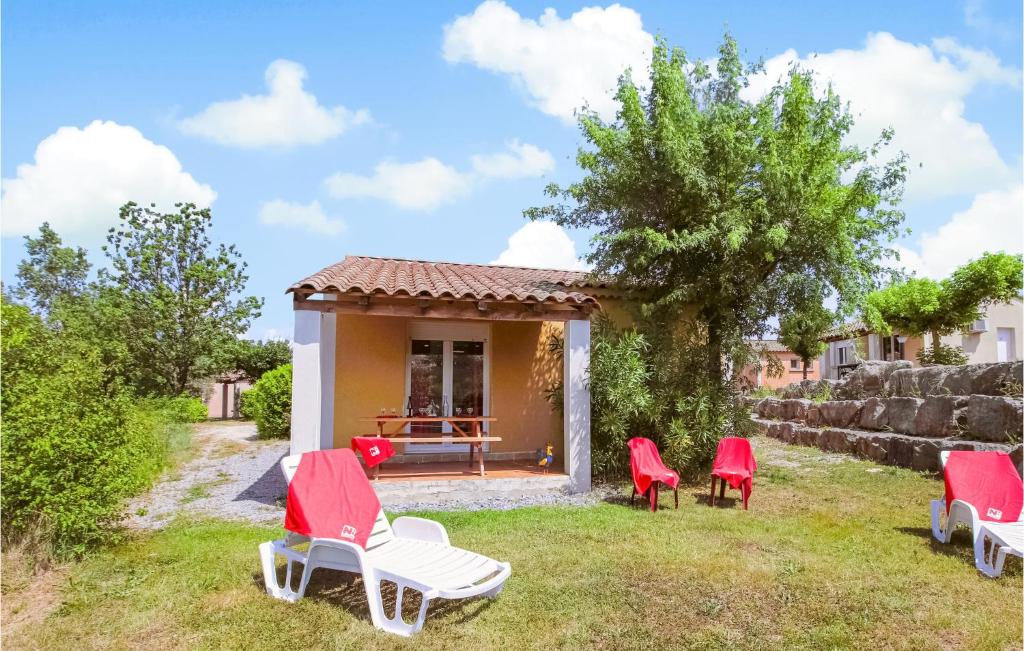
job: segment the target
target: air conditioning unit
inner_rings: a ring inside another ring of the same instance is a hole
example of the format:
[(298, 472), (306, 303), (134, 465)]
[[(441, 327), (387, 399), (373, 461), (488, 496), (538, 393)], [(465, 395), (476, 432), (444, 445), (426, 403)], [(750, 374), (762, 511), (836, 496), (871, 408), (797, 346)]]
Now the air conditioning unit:
[(989, 329), (989, 321), (986, 317), (986, 319), (980, 319), (973, 322), (970, 327), (969, 332), (974, 333), (987, 332)]

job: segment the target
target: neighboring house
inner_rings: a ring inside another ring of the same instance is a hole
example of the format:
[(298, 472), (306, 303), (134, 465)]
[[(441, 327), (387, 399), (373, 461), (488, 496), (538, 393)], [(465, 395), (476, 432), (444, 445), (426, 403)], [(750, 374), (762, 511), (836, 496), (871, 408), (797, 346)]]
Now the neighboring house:
[(228, 373), (216, 378), (208, 385), (204, 387), (202, 392), (203, 400), (208, 409), (208, 417), (212, 419), (220, 419), (239, 418), (239, 401), (241, 393), (251, 387), (251, 383), (241, 377), (241, 373)]
[[(740, 377), (751, 387), (759, 387), (763, 386), (773, 389), (784, 387), (803, 380), (803, 365), (799, 356), (777, 340), (756, 340), (748, 342), (759, 352), (760, 362), (760, 369), (755, 369), (752, 365), (744, 368)], [(807, 379), (812, 380), (819, 379), (819, 362), (815, 360), (810, 360), (807, 367)], [(771, 358), (777, 360), (782, 369), (782, 375), (777, 377), (769, 374), (769, 363)]]
[[(444, 407), (497, 418), (488, 431), (504, 440), (489, 444), (488, 458), (513, 460), (531, 458), (548, 442), (555, 446), (555, 455), (567, 472), (572, 490), (584, 491), (590, 488), (590, 396), (586, 378), (590, 354), (590, 317), (601, 309), (614, 318), (625, 313), (611, 288), (591, 284), (589, 275), (579, 272), (350, 256), (290, 286), (295, 310), (291, 452), (350, 446), (352, 436), (373, 433), (375, 426), (364, 419), (381, 413)], [(451, 443), (404, 443), (404, 455), (469, 452), (455, 437)], [(561, 382), (564, 390), (564, 418), (546, 401), (545, 392)], [(552, 334), (565, 337), (562, 361), (548, 349)]]
[[(916, 366), (918, 353), (930, 344), (930, 334), (923, 337), (910, 337), (894, 333), (890, 336), (883, 336), (873, 333), (861, 322), (853, 322), (833, 331), (823, 339), (829, 346), (820, 359), (821, 377), (837, 380), (863, 360), (909, 360)], [(980, 363), (1021, 360), (1022, 350), (1022, 332), (1024, 328), (1024, 314), (1021, 301), (994, 305), (987, 310), (985, 317), (973, 323), (966, 332), (941, 337), (943, 344), (961, 347), (968, 358), (968, 363)]]

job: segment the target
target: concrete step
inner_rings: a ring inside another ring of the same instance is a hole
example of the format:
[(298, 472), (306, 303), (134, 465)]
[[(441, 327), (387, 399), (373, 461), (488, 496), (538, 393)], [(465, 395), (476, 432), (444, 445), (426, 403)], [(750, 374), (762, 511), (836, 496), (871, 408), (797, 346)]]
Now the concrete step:
[(758, 418), (752, 418), (762, 433), (788, 443), (816, 447), (824, 451), (847, 453), (880, 463), (927, 471), (937, 471), (941, 469), (940, 452), (950, 450), (996, 450), (1010, 453), (1019, 470), (1022, 462), (1022, 446), (947, 438), (925, 438), (891, 432), (825, 427), (812, 427), (802, 423)]

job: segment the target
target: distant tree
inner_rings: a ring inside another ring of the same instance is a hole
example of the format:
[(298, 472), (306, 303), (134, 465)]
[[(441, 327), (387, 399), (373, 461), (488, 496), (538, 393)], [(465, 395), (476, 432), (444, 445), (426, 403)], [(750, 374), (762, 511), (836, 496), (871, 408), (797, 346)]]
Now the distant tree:
[(110, 230), (104, 250), (110, 260), (110, 269), (102, 272), (100, 281), (116, 291), (112, 296), (117, 312), (112, 318), (120, 323), (122, 336), (132, 361), (132, 382), (145, 393), (180, 394), (187, 390), (194, 379), (209, 375), (219, 347), (228, 344), (247, 329), (251, 320), (259, 316), (263, 300), (252, 296), (237, 298), (245, 289), (247, 266), (234, 246), (213, 245), (208, 236), (212, 218), (209, 209), (198, 209), (192, 204), (176, 204), (178, 211), (165, 214), (129, 202), (120, 211), (121, 224)]
[(837, 298), (840, 310), (850, 314), (881, 273), (886, 242), (899, 235), (903, 213), (896, 209), (906, 174), (905, 156), (878, 163), (879, 148), (891, 140), (891, 132), (883, 132), (877, 145), (868, 150), (844, 143), (854, 120), (830, 87), (817, 94), (811, 73), (795, 68), (761, 99), (750, 103), (740, 94), (754, 69), (743, 66), (735, 40), (726, 34), (713, 70), (660, 41), (654, 49), (649, 82), (642, 91), (626, 73), (620, 80), (616, 96), (620, 106), (615, 122), (605, 122), (593, 111), (583, 110), (579, 121), (587, 146), (576, 155), (584, 177), (566, 188), (550, 185), (547, 192), (562, 203), (526, 210), (531, 219), (551, 219), (564, 226), (597, 230), (589, 260), (597, 273), (610, 275), (639, 302), (642, 314), (658, 316), (663, 326), (693, 312), (706, 326), (705, 380), (709, 387), (723, 387), (723, 349), (741, 345), (744, 338), (763, 336), (770, 317), (788, 313), (806, 300), (802, 294), (808, 277)]
[(225, 346), (219, 358), (218, 363), (222, 370), (231, 370), (240, 371), (245, 378), (251, 382), (256, 382), (267, 372), (283, 365), (291, 363), (291, 349), (288, 342), (279, 340), (258, 341), (239, 339)]
[(801, 310), (791, 313), (780, 319), (779, 340), (784, 345), (800, 357), (803, 365), (803, 380), (807, 379), (809, 361), (820, 356), (828, 347), (822, 340), (826, 333), (836, 323), (836, 315), (830, 310), (821, 305), (811, 305)]
[(49, 316), (56, 304), (63, 299), (80, 296), (85, 292), (90, 266), (85, 249), (64, 246), (61, 238), (45, 221), (40, 227), (38, 237), (25, 236), (26, 248), (26, 258), (19, 262), (16, 275), (18, 281), (12, 292), (13, 296), (22, 301), (27, 301), (40, 315)]
[(1012, 255), (1004, 253), (985, 253), (979, 258), (956, 269), (949, 278), (939, 281), (926, 278), (910, 278), (873, 292), (867, 296), (863, 312), (863, 319), (869, 327), (885, 336), (897, 331), (904, 336), (923, 336), (929, 332), (931, 337), (931, 350), (924, 350), (920, 360), (936, 364), (961, 363), (967, 359), (957, 347), (944, 346), (940, 340), (941, 336), (964, 330), (974, 321), (982, 317), (987, 307), (991, 304), (1009, 302), (1021, 297), (1024, 268), (1021, 255)]

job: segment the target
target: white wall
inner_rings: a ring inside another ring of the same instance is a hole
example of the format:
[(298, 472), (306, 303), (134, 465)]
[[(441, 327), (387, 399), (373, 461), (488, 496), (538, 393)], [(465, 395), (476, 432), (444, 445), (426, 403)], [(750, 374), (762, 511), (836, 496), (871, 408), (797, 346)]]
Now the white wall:
[[(997, 354), (997, 328), (1009, 328), (1013, 330), (1013, 349), (1010, 360), (1022, 360), (1024, 327), (1024, 305), (1019, 300), (1012, 303), (994, 305), (989, 308), (986, 315), (988, 322), (986, 331), (975, 333), (959, 333), (942, 337), (941, 341), (947, 345), (962, 347), (969, 359), (969, 363), (986, 363), (998, 361)], [(930, 336), (926, 335), (925, 344), (930, 346)]]

